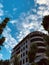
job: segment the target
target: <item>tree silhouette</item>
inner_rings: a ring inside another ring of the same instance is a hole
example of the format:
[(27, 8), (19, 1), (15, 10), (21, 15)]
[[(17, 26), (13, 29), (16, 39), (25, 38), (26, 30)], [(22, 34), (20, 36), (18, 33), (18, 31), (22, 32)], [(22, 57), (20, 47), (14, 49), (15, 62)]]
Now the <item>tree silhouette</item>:
[(0, 65), (9, 65), (10, 64), (9, 60), (0, 60)]
[(4, 62), (3, 60), (3, 65), (9, 65), (9, 63), (10, 65), (9, 60), (5, 60)]
[(46, 52), (45, 52), (47, 57), (48, 57), (47, 61), (48, 60), (47, 64), (49, 65), (49, 15), (47, 15), (43, 17), (43, 19), (42, 24), (45, 30), (48, 31), (48, 35), (44, 36), (44, 40), (45, 40), (47, 45), (46, 48)]
[[(35, 57), (36, 59), (36, 54), (38, 50), (37, 45), (37, 44), (32, 43), (28, 52), (28, 58), (30, 63), (33, 63), (34, 61)], [(34, 65), (35, 64), (33, 64), (33, 65)]]
[[(0, 36), (1, 36), (3, 31), (7, 24), (9, 20), (9, 18), (5, 18), (1, 24), (0, 25)], [(0, 39), (0, 50), (2, 45), (3, 47), (4, 40), (5, 42), (5, 37), (2, 36)]]
[(49, 32), (49, 15), (47, 15), (43, 17), (43, 19), (42, 24), (45, 30)]

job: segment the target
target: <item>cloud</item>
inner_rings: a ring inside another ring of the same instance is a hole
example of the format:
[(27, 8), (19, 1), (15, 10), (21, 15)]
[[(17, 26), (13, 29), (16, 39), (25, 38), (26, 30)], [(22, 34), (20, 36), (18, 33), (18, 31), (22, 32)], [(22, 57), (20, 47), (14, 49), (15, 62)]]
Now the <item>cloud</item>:
[(30, 30), (24, 29), (23, 30), (22, 29), (17, 37), (18, 41), (19, 42), (26, 36), (30, 33)]
[(0, 52), (0, 60), (3, 59), (3, 56)]
[[(35, 8), (34, 9), (32, 8), (31, 10), (28, 11), (28, 13), (23, 12), (23, 13), (22, 12), (18, 19), (13, 20), (9, 22), (12, 23), (12, 25), (15, 25), (16, 28), (17, 28), (18, 31), (17, 32), (15, 32), (15, 34), (19, 31), (19, 34), (16, 36), (16, 39), (14, 37), (12, 37), (12, 35), (10, 34), (8, 29), (9, 27), (7, 28), (7, 30), (5, 30), (4, 35), (5, 35), (6, 32), (6, 41), (5, 41), (7, 44), (5, 44), (5, 46), (8, 50), (9, 48), (13, 48), (16, 44), (19, 43), (25, 36), (28, 35), (30, 32), (33, 32), (33, 31), (41, 31), (45, 33), (47, 33), (47, 31), (44, 30), (43, 26), (41, 25), (41, 22), (42, 22), (42, 17), (46, 15), (49, 14), (48, 10), (49, 11), (49, 9), (47, 9), (48, 6), (43, 6), (43, 5), (41, 5), (41, 4), (46, 4), (46, 0), (45, 0), (45, 3), (44, 0), (41, 2), (41, 0), (38, 1), (38, 0), (37, 1), (35, 0), (35, 4), (40, 4), (40, 6), (39, 5), (37, 9)], [(34, 14), (33, 13), (31, 14), (31, 11), (35, 12), (36, 14)], [(10, 30), (11, 31), (11, 29)], [(16, 41), (16, 40), (18, 40)], [(19, 41), (17, 42), (17, 41)], [(43, 2), (44, 2), (44, 3)], [(35, 6), (36, 7), (36, 6)], [(15, 10), (15, 9), (14, 9)], [(14, 41), (14, 42), (13, 41)], [(9, 44), (8, 44), (9, 43)]]
[(49, 1), (47, 0), (41, 0), (43, 1), (39, 0), (34, 0), (36, 3), (42, 5), (43, 4), (47, 4), (48, 6)]
[(0, 16), (3, 16), (4, 15), (4, 11), (2, 10), (3, 6), (2, 2), (1, 4), (0, 2)]
[(11, 50), (17, 43), (17, 42), (12, 36), (10, 33), (11, 31), (11, 29), (7, 26), (3, 33), (3, 36), (7, 37), (6, 38), (4, 45), (5, 48), (10, 52), (11, 52)]
[[(11, 34), (11, 30), (13, 29), (9, 29), (11, 28), (7, 26), (3, 33), (3, 34), (6, 38), (4, 45), (7, 50), (11, 53), (11, 49), (16, 45), (18, 44), (16, 43), (18, 43), (26, 36), (31, 32), (36, 31), (41, 31), (45, 33), (47, 33), (47, 30), (46, 32), (41, 24), (42, 20), (42, 17), (48, 14), (49, 14), (49, 6), (48, 2), (49, 2), (48, 0), (41, 0), (43, 1), (39, 0), (35, 0), (35, 5), (37, 5), (39, 4), (38, 8), (37, 6), (34, 6), (36, 7), (31, 9), (27, 12), (28, 13), (22, 12), (18, 19), (12, 20), (11, 19), (10, 23), (15, 26), (17, 30), (18, 31), (14, 33), (16, 36), (16, 40)], [(13, 11), (15, 12), (17, 9), (18, 8), (14, 8)], [(1, 16), (5, 13), (2, 11), (1, 14), (2, 12)], [(30, 12), (32, 12), (36, 13), (34, 14)], [(16, 34), (18, 32), (17, 36)], [(36, 8), (37, 7), (37, 10)], [(5, 36), (5, 34), (6, 34), (6, 35)]]
[(18, 8), (13, 8), (13, 11), (16, 11), (17, 9)]
[(17, 20), (11, 20), (10, 23), (14, 24), (18, 22)]
[(3, 4), (1, 2), (0, 4), (0, 8), (3, 8)]
[(36, 7), (39, 3), (39, 5), (37, 10), (37, 14), (41, 16), (49, 15), (49, 0), (41, 0), (43, 1), (39, 0), (34, 0), (35, 2)]
[(0, 16), (3, 16), (4, 14), (3, 10), (1, 8), (0, 10)]
[[(41, 26), (42, 17), (41, 14), (37, 13), (39, 14), (31, 14), (29, 10), (29, 14), (27, 13), (28, 14), (24, 13), (25, 16), (23, 16), (21, 15), (19, 19), (19, 21), (18, 19), (16, 23), (16, 20), (14, 25), (16, 25), (16, 27), (19, 31), (20, 32), (18, 36), (16, 38), (18, 39), (18, 43), (19, 42), (32, 31), (32, 32), (35, 31), (41, 31), (45, 33), (46, 33), (48, 32), (44, 30), (43, 26)], [(21, 22), (21, 23), (20, 24), (20, 22)]]
[[(0, 17), (0, 21), (2, 21), (2, 18)], [(1, 22), (0, 22), (1, 23)]]

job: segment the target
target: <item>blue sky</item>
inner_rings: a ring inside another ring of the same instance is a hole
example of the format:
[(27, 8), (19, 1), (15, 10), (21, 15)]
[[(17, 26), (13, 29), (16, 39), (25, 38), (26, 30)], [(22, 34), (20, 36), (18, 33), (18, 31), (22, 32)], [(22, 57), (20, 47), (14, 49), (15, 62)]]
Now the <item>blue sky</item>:
[(46, 32), (42, 26), (41, 27), (42, 17), (49, 14), (49, 0), (41, 0), (43, 1), (39, 0), (0, 0), (0, 24), (4, 19), (5, 17), (9, 17), (10, 19), (10, 20), (7, 25), (5, 29), (4, 30), (3, 34), (2, 35), (6, 37), (6, 39), (4, 43), (4, 48), (3, 46), (1, 51), (0, 49), (0, 59), (7, 60), (5, 59), (10, 59), (11, 53), (12, 48), (20, 42), (25, 36), (31, 32), (35, 31), (39, 30), (37, 31), (43, 31), (41, 32), (47, 33), (47, 30)]

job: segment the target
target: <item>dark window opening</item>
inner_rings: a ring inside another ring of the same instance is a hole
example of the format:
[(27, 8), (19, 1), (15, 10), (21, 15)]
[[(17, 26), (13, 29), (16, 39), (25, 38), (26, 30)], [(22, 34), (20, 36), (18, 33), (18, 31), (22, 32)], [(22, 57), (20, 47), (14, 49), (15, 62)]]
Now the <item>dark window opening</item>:
[(23, 58), (23, 63), (24, 65), (25, 61)]
[(25, 53), (23, 53), (23, 56), (25, 56)]
[(26, 58), (26, 62), (28, 62), (28, 58)]
[(26, 56), (28, 53), (28, 51), (26, 51)]
[(27, 48), (28, 48), (27, 44), (26, 47)]
[(25, 47), (23, 47), (23, 50), (25, 50)]

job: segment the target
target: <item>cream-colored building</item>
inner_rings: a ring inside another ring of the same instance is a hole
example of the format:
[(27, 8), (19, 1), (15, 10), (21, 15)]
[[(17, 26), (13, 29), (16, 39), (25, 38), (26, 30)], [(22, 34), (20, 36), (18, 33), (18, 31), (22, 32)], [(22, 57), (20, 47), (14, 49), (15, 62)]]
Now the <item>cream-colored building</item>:
[(27, 55), (30, 45), (31, 44), (33, 44), (31, 43), (37, 44), (39, 50), (38, 51), (36, 54), (36, 60), (35, 58), (34, 62), (38, 62), (44, 58), (45, 60), (47, 58), (44, 52), (45, 52), (46, 48), (45, 45), (46, 47), (45, 40), (44, 41), (43, 37), (45, 34), (39, 31), (36, 31), (32, 32), (29, 34), (20, 42), (13, 48), (11, 56), (10, 65), (15, 65), (13, 64), (14, 58), (14, 57), (17, 53), (20, 57), (19, 62), (20, 60), (20, 65), (30, 65), (28, 58), (28, 55)]

